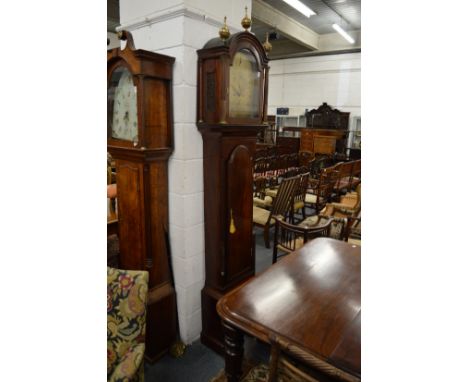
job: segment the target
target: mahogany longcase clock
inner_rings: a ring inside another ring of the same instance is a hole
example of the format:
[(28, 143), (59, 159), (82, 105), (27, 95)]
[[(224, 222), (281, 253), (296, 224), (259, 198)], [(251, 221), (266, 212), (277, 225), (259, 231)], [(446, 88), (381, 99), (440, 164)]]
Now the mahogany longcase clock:
[(198, 75), (197, 126), (203, 137), (204, 165), (205, 268), (206, 279), (202, 294), (202, 342), (219, 352), (223, 351), (223, 336), (220, 319), (216, 311), (216, 304), (221, 296), (255, 274), (255, 261), (252, 216), (252, 188), (253, 184), (252, 163), (256, 145), (256, 137), (259, 130), (267, 125), (268, 60), (262, 44), (254, 35), (248, 32), (240, 32), (225, 40), (218, 38), (208, 41), (202, 49), (198, 51)]
[(150, 360), (155, 360), (165, 353), (176, 339), (176, 305), (175, 292), (171, 282), (168, 253), (165, 237), (168, 227), (168, 176), (167, 161), (173, 150), (172, 89), (172, 75), (174, 58), (143, 50), (136, 50), (130, 33), (125, 31), (121, 33), (121, 40), (127, 40), (126, 48), (109, 50), (107, 56), (108, 106), (107, 149), (115, 160), (118, 201), (118, 226), (120, 246), (120, 268), (132, 270), (139, 269), (149, 271), (148, 307), (146, 325), (146, 357)]

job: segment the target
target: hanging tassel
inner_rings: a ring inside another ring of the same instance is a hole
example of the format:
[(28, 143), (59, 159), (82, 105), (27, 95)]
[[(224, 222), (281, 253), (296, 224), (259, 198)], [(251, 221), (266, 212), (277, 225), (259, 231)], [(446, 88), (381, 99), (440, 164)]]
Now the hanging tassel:
[(230, 234), (234, 234), (236, 232), (236, 228), (234, 222), (232, 211), (232, 208), (230, 212), (231, 213), (230, 228), (229, 230)]

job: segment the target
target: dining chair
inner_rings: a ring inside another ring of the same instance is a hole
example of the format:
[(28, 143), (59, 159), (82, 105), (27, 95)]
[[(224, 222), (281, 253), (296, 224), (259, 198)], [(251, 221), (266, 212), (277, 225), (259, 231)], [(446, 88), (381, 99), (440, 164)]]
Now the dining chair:
[(265, 194), (268, 181), (266, 177), (261, 176), (254, 179), (253, 182), (254, 187), (253, 194), (253, 202), (254, 206), (255, 206), (267, 209), (271, 208), (273, 200), (272, 197)]
[(332, 167), (322, 169), (320, 176), (318, 181), (313, 181), (311, 189), (307, 191), (305, 198), (305, 205), (315, 210), (315, 214), (319, 214), (326, 205), (327, 203), (331, 201), (333, 194), (333, 190), (338, 178), (338, 172)]
[(299, 185), (300, 177), (285, 178), (280, 184), (276, 197), (274, 199), (270, 210), (269, 210), (253, 205), (253, 224), (264, 229), (264, 240), (266, 248), (270, 248), (269, 232), (272, 225), (274, 225), (275, 219), (280, 218), (285, 218), (290, 210), (291, 200)]
[(346, 240), (347, 227), (348, 223), (346, 218), (337, 218), (321, 216), (312, 216), (307, 218), (302, 222), (297, 225), (291, 224), (279, 219), (275, 221), (274, 242), (272, 263), (277, 263), (279, 250), (284, 255), (291, 253), (301, 248), (307, 242), (318, 237), (328, 237), (340, 240)]
[(305, 199), (309, 183), (309, 172), (303, 172), (298, 175), (300, 179), (299, 184), (293, 196), (291, 204), (291, 209), (290, 220), (294, 225), (295, 221), (295, 215), (296, 211), (301, 210), (304, 219), (306, 218)]

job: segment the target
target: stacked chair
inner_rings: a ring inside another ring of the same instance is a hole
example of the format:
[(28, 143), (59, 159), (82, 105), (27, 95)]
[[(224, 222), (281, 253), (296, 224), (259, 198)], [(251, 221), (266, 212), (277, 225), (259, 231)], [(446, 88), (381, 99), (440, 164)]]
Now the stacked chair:
[[(263, 228), (265, 245), (269, 249), (270, 229), (275, 226), (275, 242), (273, 258), (274, 263), (278, 257), (278, 251), (289, 253), (298, 249), (307, 241), (319, 236), (325, 236), (347, 241), (349, 237), (353, 238), (360, 237), (360, 184), (360, 161), (342, 162), (336, 163), (336, 158), (329, 156), (315, 157), (313, 153), (303, 151), (297, 154), (262, 151), (262, 156), (257, 157), (254, 168), (253, 213), (253, 219), (254, 225)], [(297, 212), (302, 212), (302, 222), (297, 225)], [(312, 216), (306, 217), (306, 211), (312, 210)]]
[(315, 211), (315, 214), (319, 214), (321, 210), (325, 207), (328, 202), (330, 202), (333, 196), (333, 191), (339, 176), (338, 172), (332, 167), (322, 169), (321, 173), (318, 180), (311, 180), (310, 184), (311, 188), (307, 192), (305, 196), (305, 205), (311, 208)]

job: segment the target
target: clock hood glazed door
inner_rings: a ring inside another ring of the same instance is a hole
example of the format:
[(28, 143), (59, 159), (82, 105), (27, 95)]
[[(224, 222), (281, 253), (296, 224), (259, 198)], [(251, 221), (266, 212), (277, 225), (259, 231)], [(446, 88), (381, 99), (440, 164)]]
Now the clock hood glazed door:
[(260, 100), (261, 76), (255, 56), (247, 49), (242, 49), (235, 53), (229, 73), (229, 117), (235, 119), (257, 119), (260, 115)]
[(132, 73), (126, 67), (120, 66), (113, 71), (111, 78), (111, 82), (108, 89), (108, 119), (110, 134), (110, 138), (132, 142), (134, 146), (138, 144), (138, 123), (137, 100), (137, 87), (134, 85)]

